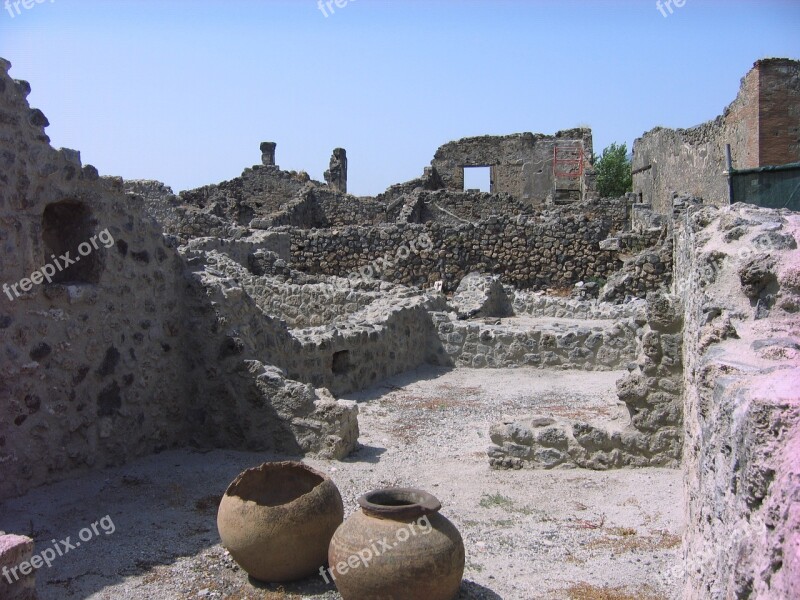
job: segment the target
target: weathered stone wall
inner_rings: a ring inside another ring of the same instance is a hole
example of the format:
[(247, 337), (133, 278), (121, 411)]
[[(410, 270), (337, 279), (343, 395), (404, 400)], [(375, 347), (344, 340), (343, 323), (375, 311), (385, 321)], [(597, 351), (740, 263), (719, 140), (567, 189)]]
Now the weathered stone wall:
[[(81, 165), (77, 152), (52, 150), (43, 129), (47, 122), (40, 112), (29, 108), (26, 99), (30, 86), (7, 77), (8, 63), (0, 60), (0, 154), (4, 161), (0, 184), (0, 283), (26, 293), (0, 293), (0, 462), (0, 497), (22, 493), (28, 488), (68, 472), (119, 463), (132, 456), (170, 448), (185, 441), (186, 386), (180, 374), (186, 370), (182, 324), (185, 319), (180, 290), (181, 260), (139, 204), (111, 181), (99, 180), (95, 168)], [(32, 286), (18, 283), (46, 266), (67, 263), (59, 257), (66, 251), (77, 263), (56, 276), (62, 280)], [(85, 257), (78, 254), (77, 247), (93, 238), (100, 243)]]
[(615, 304), (590, 300), (580, 300), (550, 296), (545, 294), (514, 290), (511, 295), (514, 314), (519, 316), (526, 315), (533, 317), (550, 317), (587, 320), (620, 320), (630, 318), (641, 320), (644, 314), (645, 308), (644, 300), (636, 300), (623, 304)]
[(186, 347), (192, 362), (185, 375), (189, 385), (187, 425), (191, 433), (190, 442), (196, 446), (270, 450), (292, 455), (314, 453), (327, 458), (343, 458), (354, 448), (358, 437), (357, 408), (352, 402), (336, 401), (326, 389), (317, 389), (306, 381), (288, 380), (284, 368), (289, 357), (301, 351), (300, 345), (290, 334), (284, 323), (263, 313), (242, 286), (244, 267), (225, 254), (186, 246), (179, 249), (189, 268), (189, 289), (184, 301), (190, 318), (185, 325), (198, 336)]
[(607, 302), (621, 302), (628, 298), (641, 298), (646, 296), (648, 292), (655, 291), (670, 285), (672, 280), (673, 262), (673, 249), (672, 238), (666, 236), (666, 229), (659, 234), (662, 243), (652, 248), (647, 248), (625, 259), (623, 267), (611, 275), (600, 292), (600, 300)]
[[(245, 241), (197, 240), (192, 248), (177, 251), (178, 237), (164, 234), (154, 218), (162, 207), (173, 216), (171, 205), (156, 206), (169, 191), (154, 184), (131, 184), (127, 195), (121, 178), (99, 178), (95, 168), (81, 165), (78, 152), (52, 149), (44, 132), (46, 117), (28, 105), (29, 84), (8, 77), (9, 62), (0, 60), (0, 248), (0, 404), (0, 498), (21, 494), (31, 487), (84, 470), (120, 464), (133, 457), (187, 444), (274, 450), (342, 457), (353, 448), (357, 436), (356, 407), (335, 402), (325, 391), (291, 380), (270, 365), (272, 358), (298, 348), (282, 324), (270, 322), (233, 281), (223, 278), (205, 259), (223, 247), (244, 264), (252, 252), (273, 249), (288, 254), (285, 236), (282, 251), (280, 234), (257, 232)], [(230, 227), (228, 220), (204, 213), (222, 227)], [(250, 232), (240, 228), (234, 238)], [(238, 320), (242, 310), (249, 320)]]
[(347, 321), (321, 327), (292, 331), (293, 336), (302, 344), (300, 351), (291, 356), (286, 367), (289, 377), (311, 382), (314, 386), (324, 386), (337, 395), (367, 388), (386, 378), (415, 368), (423, 364), (437, 364), (442, 351), (434, 330), (429, 310), (440, 310), (446, 307), (442, 298), (432, 300), (420, 296), (409, 298), (384, 298), (349, 316)]
[(690, 129), (669, 129), (658, 127), (646, 133), (634, 142), (632, 167), (634, 192), (641, 194), (643, 202), (662, 214), (671, 214), (673, 193), (687, 193), (704, 199), (706, 203), (721, 206), (729, 203), (728, 181), (726, 175), (725, 146), (730, 143), (734, 169), (742, 169), (800, 161), (800, 62), (783, 59), (766, 59), (758, 61), (742, 80), (738, 96), (719, 118)]
[(620, 369), (636, 359), (639, 342), (637, 336), (638, 326), (633, 319), (584, 325), (560, 323), (545, 319), (537, 323), (514, 320), (500, 324), (452, 320), (447, 314), (434, 315), (440, 339), (448, 358), (444, 364), (474, 368), (512, 368), (520, 366), (545, 368), (574, 369), (591, 371)]
[(419, 198), (424, 206), (419, 222), (426, 222), (433, 221), (454, 224), (481, 221), (493, 216), (515, 216), (531, 213), (531, 206), (518, 200), (514, 196), (504, 193), (497, 194), (460, 192), (449, 190), (440, 190), (432, 192), (419, 192)]
[(539, 204), (553, 198), (553, 168), (554, 148), (556, 144), (582, 146), (587, 168), (593, 152), (591, 129), (574, 129), (558, 132), (553, 136), (525, 133), (502, 136), (487, 136), (467, 138), (445, 144), (437, 150), (431, 163), (446, 188), (456, 191), (464, 190), (464, 167), (479, 166), (491, 166), (492, 193), (507, 193), (521, 200), (534, 204)]
[[(493, 468), (551, 468), (563, 466), (605, 469), (632, 466), (677, 466), (680, 460), (683, 437), (681, 428), (682, 410), (681, 314), (679, 302), (660, 294), (650, 294), (647, 300), (646, 317), (641, 314), (605, 329), (600, 327), (567, 355), (571, 368), (626, 367), (631, 371), (617, 382), (617, 394), (627, 409), (630, 419), (623, 427), (559, 419), (536, 417), (526, 420), (498, 423), (491, 428), (492, 446), (488, 448), (489, 462)], [(559, 342), (563, 344), (576, 342), (576, 333)]]
[[(275, 283), (273, 278), (256, 275), (220, 252), (196, 252), (187, 247), (182, 249), (192, 260), (196, 274), (207, 290), (192, 296), (207, 297), (213, 293), (217, 303), (213, 311), (224, 324), (227, 335), (218, 342), (206, 341), (207, 362), (234, 356), (240, 359), (251, 356), (281, 369), (285, 377), (319, 388), (325, 387), (336, 395), (364, 388), (392, 375), (414, 368), (426, 362), (435, 362), (440, 348), (428, 310), (443, 310), (447, 308), (442, 295), (429, 296), (397, 286), (377, 284), (384, 293), (370, 303), (365, 302), (374, 286), (370, 284), (356, 284), (348, 295), (352, 301), (347, 306), (355, 308), (364, 301), (364, 307), (351, 313), (335, 309), (325, 314), (333, 316), (333, 322), (322, 326), (289, 330), (281, 315), (269, 316), (270, 295)], [(326, 282), (327, 286), (311, 285), (325, 294), (318, 301), (325, 301), (335, 282)], [(305, 303), (308, 311), (320, 305), (316, 304)], [(209, 381), (208, 386), (217, 387), (221, 384)], [(202, 381), (203, 373), (194, 376)], [(224, 398), (230, 394), (220, 392)]]
[(378, 293), (367, 293), (346, 287), (333, 285), (329, 283), (303, 284), (295, 284), (283, 281), (278, 278), (263, 277), (253, 280), (252, 286), (246, 285), (249, 294), (255, 299), (257, 304), (265, 313), (284, 320), (290, 328), (302, 328), (315, 327), (333, 323), (350, 315), (366, 307), (377, 299)]
[(387, 222), (387, 208), (384, 203), (369, 197), (358, 197), (346, 194), (334, 192), (323, 188), (314, 188), (312, 192), (314, 198), (325, 216), (327, 227), (338, 227), (350, 225), (375, 225)]
[(725, 144), (730, 142), (737, 157), (743, 156), (742, 142), (732, 138), (725, 129), (722, 117), (714, 121), (691, 129), (674, 129), (655, 128), (634, 142), (633, 161), (633, 189), (635, 193), (640, 193), (644, 202), (651, 205), (655, 211), (667, 215), (671, 214), (673, 192), (684, 192), (701, 197), (709, 204), (722, 205), (729, 202), (728, 182), (725, 174)]
[(501, 275), (504, 283), (520, 288), (544, 289), (550, 287), (570, 287), (576, 282), (593, 278), (605, 278), (622, 265), (614, 251), (600, 250), (600, 242), (608, 236), (607, 225), (582, 215), (571, 215), (564, 218), (528, 218), (493, 217), (479, 223), (454, 226), (431, 223), (423, 225), (393, 225), (377, 228), (348, 227), (329, 230), (292, 230), (292, 267), (302, 271), (346, 277), (358, 273), (408, 285), (429, 286), (442, 279), (445, 291), (452, 291), (467, 273), (476, 271)]
[[(30, 537), (15, 535), (6, 535), (0, 530), (0, 571), (4, 574), (0, 579), (0, 598), (7, 600), (36, 600), (38, 597), (35, 584), (36, 570), (30, 567), (30, 561), (33, 557), (34, 543)], [(27, 572), (27, 576), (18, 569), (23, 563), (27, 563), (29, 567), (24, 567)]]
[[(306, 173), (287, 172), (272, 166), (255, 165), (244, 170), (241, 176), (218, 184), (210, 185), (187, 191), (181, 192), (180, 197), (181, 202), (210, 212), (219, 217), (223, 217), (240, 226), (247, 226), (252, 219), (269, 215), (278, 212), (282, 206), (297, 195), (310, 180)], [(323, 186), (321, 182), (312, 182), (316, 185)]]
[(685, 429), (686, 531), (684, 539), (686, 598), (752, 598), (756, 599), (795, 598), (800, 594), (800, 380), (800, 252), (796, 249), (800, 233), (800, 218), (797, 214), (736, 205), (718, 210), (707, 208), (684, 215), (677, 236), (675, 292), (685, 299)]

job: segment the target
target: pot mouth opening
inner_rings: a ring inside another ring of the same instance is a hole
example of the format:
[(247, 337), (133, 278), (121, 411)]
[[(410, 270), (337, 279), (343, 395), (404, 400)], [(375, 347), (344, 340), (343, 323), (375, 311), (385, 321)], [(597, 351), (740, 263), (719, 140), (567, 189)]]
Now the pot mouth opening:
[(397, 518), (416, 517), (434, 513), (440, 510), (441, 504), (434, 496), (422, 490), (411, 488), (387, 488), (373, 491), (361, 496), (358, 501), (363, 511), (369, 515), (387, 518)]
[(279, 462), (275, 463), (265, 463), (261, 466), (244, 471), (231, 484), (226, 492), (227, 496), (234, 496), (246, 501), (251, 501), (260, 506), (273, 507), (288, 504), (311, 492), (326, 479), (324, 475), (302, 463), (296, 462)]

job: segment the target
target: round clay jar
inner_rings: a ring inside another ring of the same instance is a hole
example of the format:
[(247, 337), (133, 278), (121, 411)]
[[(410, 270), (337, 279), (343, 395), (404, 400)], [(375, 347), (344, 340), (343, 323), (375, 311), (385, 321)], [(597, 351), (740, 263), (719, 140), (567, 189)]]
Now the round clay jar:
[(406, 488), (392, 488), (373, 491), (358, 499), (361, 509), (350, 517), (336, 530), (330, 545), (328, 578), (333, 580), (344, 600), (452, 600), (458, 594), (465, 564), (465, 552), (462, 538), (455, 526), (446, 518), (439, 514), (441, 504), (434, 496), (421, 490)]
[(333, 534), (343, 520), (343, 503), (338, 489), (329, 477), (300, 462), (287, 461), (266, 463), (243, 472), (231, 483), (222, 499), (218, 513), (217, 522), (222, 544), (241, 567), (255, 579), (266, 582), (285, 582), (299, 580), (318, 572), (327, 560), (327, 550)]

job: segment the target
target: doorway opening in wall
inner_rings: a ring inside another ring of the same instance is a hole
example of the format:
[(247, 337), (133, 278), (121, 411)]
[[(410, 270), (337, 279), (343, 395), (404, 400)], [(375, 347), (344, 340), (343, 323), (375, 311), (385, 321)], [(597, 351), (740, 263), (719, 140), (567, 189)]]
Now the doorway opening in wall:
[(55, 260), (59, 261), (54, 267), (59, 267), (51, 278), (54, 283), (75, 283), (98, 284), (102, 270), (102, 255), (89, 244), (95, 224), (90, 209), (85, 204), (74, 201), (65, 201), (47, 205), (42, 215), (42, 237), (44, 249), (44, 264), (53, 264)]
[(475, 190), (488, 193), (491, 192), (491, 166), (473, 166), (471, 167), (464, 167), (464, 191), (468, 191)]

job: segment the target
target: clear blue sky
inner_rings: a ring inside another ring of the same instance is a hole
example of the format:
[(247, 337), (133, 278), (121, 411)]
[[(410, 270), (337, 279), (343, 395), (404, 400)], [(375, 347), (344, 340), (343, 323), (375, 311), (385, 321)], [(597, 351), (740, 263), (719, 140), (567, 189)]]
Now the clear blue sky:
[(0, 55), (13, 63), (12, 76), (32, 82), (31, 104), (48, 115), (53, 145), (81, 150), (84, 163), (94, 164), (102, 174), (163, 180), (177, 191), (238, 176), (244, 167), (260, 163), (260, 141), (276, 141), (278, 164), (285, 169), (305, 170), (320, 180), (334, 146), (348, 149), (350, 191), (357, 194), (377, 194), (391, 184), (419, 176), (439, 145), (465, 136), (529, 131), (547, 133), (580, 125), (593, 127), (596, 152), (614, 141), (629, 143), (653, 126), (689, 127), (715, 117), (735, 98), (741, 79), (756, 59), (773, 56), (800, 58), (800, 1), (685, 0), (685, 5), (662, 17), (654, 1), (354, 0), (325, 17), (314, 0), (160, 0), (156, 1), (30, 0), (32, 8), (0, 12)]

